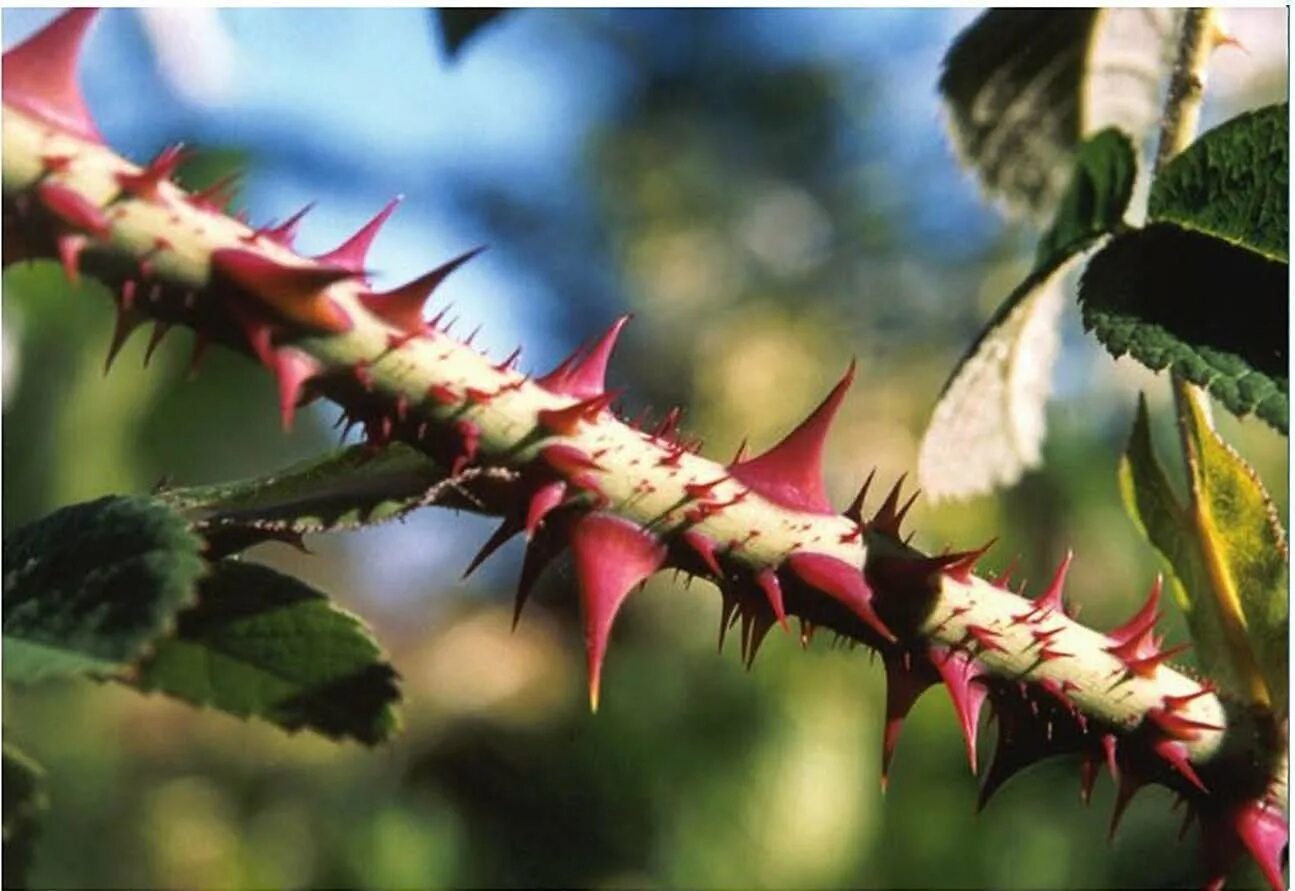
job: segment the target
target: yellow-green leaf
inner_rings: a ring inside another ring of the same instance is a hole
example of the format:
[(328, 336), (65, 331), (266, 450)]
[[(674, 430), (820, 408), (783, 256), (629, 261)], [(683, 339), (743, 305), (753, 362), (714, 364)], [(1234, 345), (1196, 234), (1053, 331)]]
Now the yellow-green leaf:
[(1184, 434), (1189, 447), (1194, 503), (1184, 504), (1174, 493), (1166, 473), (1154, 454), (1145, 401), (1141, 402), (1120, 471), (1120, 487), (1127, 511), (1168, 564), (1173, 590), (1187, 616), (1199, 665), (1222, 690), (1246, 701), (1268, 703), (1284, 711), (1287, 688), (1287, 552), (1284, 533), (1263, 486), (1253, 471), (1212, 429), (1196, 396), (1185, 407)]

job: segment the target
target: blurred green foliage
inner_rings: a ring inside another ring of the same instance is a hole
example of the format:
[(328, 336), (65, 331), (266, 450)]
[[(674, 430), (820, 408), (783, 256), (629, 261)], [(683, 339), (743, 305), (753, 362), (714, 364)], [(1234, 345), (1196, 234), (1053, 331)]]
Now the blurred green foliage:
[[(938, 689), (919, 702), (907, 724), (885, 798), (877, 785), (884, 686), (878, 666), (822, 637), (805, 654), (792, 636), (772, 634), (751, 673), (714, 652), (718, 599), (708, 587), (654, 579), (617, 622), (598, 716), (585, 711), (583, 657), (569, 570), (550, 570), (515, 632), (509, 632), (514, 548), (472, 589), (453, 581), (470, 553), (444, 554), (416, 523), (407, 530), (310, 539), (313, 557), (268, 544), (253, 554), (326, 589), (371, 622), (403, 678), (407, 727), (396, 741), (373, 750), (283, 732), (111, 685), (60, 683), (5, 690), (4, 735), (45, 766), (50, 807), (38, 842), (34, 884), (53, 887), (361, 887), (549, 886), (670, 887), (1179, 887), (1197, 878), (1191, 840), (1177, 848), (1168, 792), (1155, 787), (1136, 798), (1113, 845), (1104, 841), (1113, 792), (1105, 778), (1085, 811), (1075, 764), (1047, 763), (1011, 782), (980, 817), (951, 706)], [(982, 321), (1028, 268), (1029, 239), (1010, 232), (971, 258), (906, 236), (903, 189), (859, 137), (884, 130), (896, 107), (867, 61), (789, 63), (715, 51), (701, 38), (647, 78), (643, 94), (590, 139), (588, 173), (626, 305), (639, 314), (613, 367), (613, 383), (634, 383), (630, 404), (685, 404), (688, 430), (707, 435), (707, 453), (726, 458), (746, 436), (759, 448), (796, 422), (856, 355), (860, 376), (829, 446), (830, 487), (842, 504), (873, 465), (885, 482), (912, 467), (934, 397)], [(327, 413), (306, 412), (291, 436), (280, 433), (272, 383), (252, 362), (213, 349), (196, 379), (185, 380), (187, 335), (173, 334), (144, 372), (139, 334), (107, 377), (101, 373), (113, 312), (99, 285), (52, 286), (50, 268), (16, 265), (5, 273), (4, 523), (6, 530), (74, 500), (148, 490), (162, 477), (189, 485), (260, 474), (328, 448)], [(1153, 420), (1164, 423), (1167, 383), (1084, 342), (1067, 359), (1068, 386), (1050, 408), (1046, 467), (1000, 497), (913, 511), (920, 545), (975, 545), (997, 536), (991, 570), (1019, 554), (1018, 572), (1036, 591), (1069, 546), (1078, 552), (1070, 587), (1086, 618), (1101, 628), (1132, 612), (1159, 567), (1121, 508), (1115, 474), (1139, 387), (1151, 391)], [(1219, 417), (1222, 430), (1270, 481), (1285, 516), (1286, 442), (1259, 423)], [(392, 566), (407, 600), (377, 590), (380, 566)], [(564, 250), (561, 221), (547, 222), (550, 252)], [(1165, 620), (1171, 643), (1185, 638), (1181, 615)], [(563, 334), (572, 345), (590, 332), (582, 322)], [(501, 227), (502, 243), (536, 237)]]

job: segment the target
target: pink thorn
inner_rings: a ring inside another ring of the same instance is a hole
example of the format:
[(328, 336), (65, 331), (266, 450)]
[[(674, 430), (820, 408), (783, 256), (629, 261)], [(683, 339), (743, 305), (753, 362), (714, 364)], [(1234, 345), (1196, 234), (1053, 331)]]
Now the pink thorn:
[(1090, 802), (1100, 766), (1100, 759), (1092, 755), (1086, 755), (1080, 763), (1080, 794), (1082, 803), (1087, 806)]
[(572, 435), (581, 422), (593, 422), (620, 394), (620, 390), (596, 395), (560, 409), (541, 409), (536, 416), (540, 424), (550, 432), (562, 435)]
[(300, 223), (304, 218), (315, 206), (315, 202), (310, 202), (296, 212), (282, 223), (278, 225), (269, 227), (259, 230), (253, 234), (262, 236), (283, 247), (291, 249)]
[(772, 568), (766, 567), (756, 574), (755, 581), (764, 593), (775, 618), (786, 632), (790, 630), (785, 611), (781, 586), (776, 573)]
[(65, 12), (24, 42), (4, 53), (2, 62), (3, 102), (69, 134), (94, 143), (102, 143), (102, 139), (86, 107), (77, 82), (77, 66), (82, 45), (88, 28), (97, 13), (96, 9), (78, 8)]
[(187, 156), (182, 144), (178, 143), (165, 148), (143, 169), (137, 173), (116, 173), (116, 180), (124, 191), (142, 199), (153, 201), (157, 200), (161, 183), (169, 181), (179, 165)]
[(65, 234), (57, 237), (56, 242), (57, 249), (62, 267), (69, 282), (75, 285), (80, 281), (79, 269), (80, 257), (88, 242), (86, 236), (73, 234)]
[(427, 396), (435, 402), (441, 405), (455, 405), (459, 400), (452, 390), (445, 386), (440, 384), (435, 384), (428, 387)]
[(576, 522), (571, 531), (570, 540), (584, 617), (591, 709), (597, 711), (599, 699), (601, 670), (611, 629), (618, 610), (630, 591), (660, 568), (666, 556), (666, 549), (655, 538), (631, 523), (609, 514), (591, 513)]
[(278, 384), (280, 414), (285, 433), (292, 431), (296, 408), (300, 400), (305, 383), (319, 372), (319, 365), (314, 359), (296, 349), (283, 347), (273, 350), (273, 368)]
[(991, 628), (974, 624), (968, 624), (965, 631), (974, 639), (982, 651), (989, 651), (1006, 652), (1006, 648), (998, 642), (999, 632)]
[(873, 592), (860, 569), (831, 556), (808, 552), (797, 552), (788, 557), (786, 565), (803, 582), (845, 605), (861, 620), (887, 641), (896, 642), (896, 637), (877, 615), (872, 606)]
[(503, 372), (511, 370), (515, 365), (521, 354), (522, 348), (518, 345), (506, 358), (496, 365), (492, 366), (496, 371)]
[(109, 230), (109, 222), (102, 209), (71, 188), (53, 181), (46, 181), (37, 186), (36, 193), (41, 204), (60, 221), (76, 230), (100, 237), (106, 236)]
[(253, 295), (289, 319), (324, 330), (339, 331), (350, 329), (350, 321), (345, 312), (322, 293), (325, 288), (354, 275), (346, 270), (320, 266), (291, 266), (279, 263), (255, 251), (232, 248), (214, 250), (211, 256), (212, 267), (239, 288)]
[(965, 584), (969, 583), (979, 560), (992, 548), (997, 539), (992, 539), (978, 549), (932, 558), (927, 558), (927, 562), (939, 565), (945, 574), (956, 581)]
[(605, 389), (605, 380), (607, 367), (621, 330), (633, 316), (623, 315), (617, 319), (605, 333), (591, 346), (582, 346), (548, 374), (537, 379), (536, 383), (552, 393), (583, 399), (601, 395)]
[(724, 575), (715, 555), (715, 542), (703, 533), (690, 529), (683, 532), (681, 536), (682, 540), (701, 560), (713, 575), (718, 579), (722, 579)]
[(328, 265), (333, 265), (359, 275), (363, 274), (368, 253), (378, 233), (403, 199), (403, 196), (396, 196), (375, 216), (345, 242), (333, 250), (313, 258), (318, 262)]
[(1152, 750), (1164, 760), (1189, 782), (1203, 792), (1209, 791), (1191, 766), (1187, 753), (1186, 747), (1181, 743), (1168, 738), (1162, 738), (1154, 741), (1151, 745)]
[(1066, 578), (1074, 555), (1072, 550), (1068, 550), (1054, 574), (1052, 579), (1044, 593), (1033, 601), (1028, 615), (1043, 618), (1053, 613), (1065, 615), (1065, 609), (1063, 595)]
[(885, 649), (882, 654), (886, 677), (886, 720), (883, 738), (881, 780), (884, 791), (888, 783), (888, 774), (903, 723), (911, 709), (920, 696), (936, 682), (936, 678), (928, 671), (923, 672), (920, 668), (923, 664), (912, 659), (910, 653)]
[[(201, 209), (208, 209), (224, 213), (233, 199), (233, 191), (242, 175), (241, 171), (236, 171), (222, 177), (207, 187), (193, 194), (189, 199), (192, 205)], [(240, 222), (246, 222), (245, 213), (239, 213)]]
[(483, 246), (465, 252), (416, 279), (388, 292), (361, 294), (359, 298), (362, 304), (386, 323), (404, 332), (413, 334), (425, 332), (429, 326), (423, 316), (424, 306), (436, 288), (455, 270), (484, 250)]
[(985, 686), (977, 682), (983, 675), (977, 670), (976, 661), (962, 651), (933, 645), (930, 651), (930, 659), (939, 673), (948, 691), (963, 733), (972, 774), (977, 774), (977, 757), (976, 746), (980, 713), (988, 692)]
[(451, 469), (451, 476), (456, 476), (474, 460), (477, 455), (481, 434), (480, 428), (474, 422), (461, 420), (455, 423), (454, 428), (460, 439), (460, 451), (453, 461)]
[(559, 480), (546, 483), (538, 487), (530, 496), (524, 523), (524, 527), (528, 538), (533, 537), (537, 529), (547, 514), (561, 503), (565, 496), (567, 487), (565, 482)]
[(791, 509), (823, 514), (834, 513), (823, 482), (822, 463), (824, 447), (831, 424), (854, 377), (856, 365), (852, 361), (846, 373), (825, 399), (803, 422), (776, 445), (761, 455), (729, 466), (730, 473), (762, 496)]
[(1262, 802), (1251, 802), (1233, 811), (1229, 816), (1234, 831), (1258, 865), (1265, 878), (1273, 888), (1279, 890), (1285, 887), (1282, 869), (1283, 850), (1288, 846), (1288, 824), (1279, 810)]
[(539, 452), (540, 459), (558, 473), (569, 478), (585, 471), (601, 471), (606, 470), (578, 447), (562, 443), (544, 446)]
[(1162, 586), (1162, 578), (1158, 575), (1144, 604), (1138, 612), (1128, 621), (1118, 628), (1108, 633), (1108, 637), (1117, 644), (1124, 644), (1141, 637), (1153, 628), (1158, 618), (1158, 607)]

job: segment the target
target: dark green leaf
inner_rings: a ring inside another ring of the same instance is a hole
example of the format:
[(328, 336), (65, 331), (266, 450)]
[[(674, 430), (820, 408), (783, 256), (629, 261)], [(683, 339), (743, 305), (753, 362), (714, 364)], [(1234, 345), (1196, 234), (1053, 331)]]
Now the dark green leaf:
[(1116, 130), (1106, 130), (1084, 143), (1078, 150), (1074, 174), (1052, 226), (1040, 241), (1036, 269), (1003, 302), (951, 376), (938, 401), (921, 446), (919, 461), (920, 483), (930, 498), (966, 497), (1011, 484), (1041, 461), (1052, 367), (1058, 344), (1058, 321), (1066, 298), (1066, 273), (1097, 239), (1121, 226), (1136, 175), (1136, 160), (1130, 141)]
[(1155, 222), (1170, 222), (1184, 229), (1209, 234), (1277, 261), (1287, 262), (1289, 195), (1288, 105), (1284, 103), (1243, 114), (1206, 133), (1164, 167), (1153, 182), (1147, 218)]
[(1117, 236), (1091, 260), (1079, 288), (1085, 324), (1116, 358), (1127, 353), (1152, 370), (1169, 369), (1206, 389), (1236, 415), (1254, 413), (1285, 434), (1288, 424), (1287, 337), (1288, 333), (1287, 266), (1214, 237), (1162, 223)]
[(190, 532), (184, 518), (149, 498), (109, 497), (65, 508), (13, 532), (4, 539), (3, 671), (6, 681), (25, 681), (90, 672), (110, 672), (138, 658), (147, 645), (170, 628), (176, 613), (194, 601), (197, 581), (204, 571), (201, 540)]
[(432, 503), (469, 507), (458, 488), (445, 482), (445, 473), (426, 455), (408, 446), (397, 442), (376, 453), (365, 446), (354, 446), (319, 459), (310, 460), (273, 475), (232, 483), (167, 490), (157, 496), (184, 513), (211, 543), (213, 553), (220, 556), (270, 538), (294, 539), (305, 533), (347, 530), (391, 520)]
[(1111, 125), (1132, 134), (1136, 143), (1157, 121), (1160, 80), (1168, 62), (1179, 13), (1172, 10), (996, 9), (983, 14), (957, 38), (946, 57), (939, 87), (947, 105), (954, 143), (965, 162), (974, 169), (989, 196), (1011, 211), (1042, 220), (1050, 217), (1067, 184), (1075, 150), (1086, 137)]
[(262, 566), (227, 560), (214, 564), (211, 575), (203, 582), (199, 604), (180, 615), (175, 635), (160, 642), (132, 679), (142, 690), (159, 691), (197, 705), (216, 708), (241, 717), (258, 717), (288, 730), (309, 729), (333, 738), (351, 738), (370, 744), (388, 739), (399, 727), (397, 675), (360, 620), (332, 604), (325, 595), (295, 579)]
[(483, 27), (509, 11), (502, 8), (476, 8), (458, 7), (437, 9), (436, 14), (447, 57), (451, 59), (456, 57), (465, 43), (469, 41)]
[(44, 790), (44, 770), (13, 745), (5, 742), (3, 749), (3, 882), (5, 889), (27, 888), (27, 874), (31, 864), (40, 822), (48, 806)]

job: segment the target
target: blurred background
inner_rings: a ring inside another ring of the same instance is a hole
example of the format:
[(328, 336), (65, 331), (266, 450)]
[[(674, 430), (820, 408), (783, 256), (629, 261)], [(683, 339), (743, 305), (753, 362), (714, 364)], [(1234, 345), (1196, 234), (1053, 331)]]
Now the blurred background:
[[(490, 246), (438, 292), (497, 356), (524, 343), (522, 368), (542, 371), (623, 311), (636, 313), (610, 372), (613, 386), (632, 385), (628, 407), (686, 405), (686, 427), (725, 457), (745, 438), (760, 448), (798, 421), (857, 356), (860, 375), (829, 446), (830, 488), (843, 504), (874, 465), (884, 483), (915, 466), (918, 441), (942, 384), (991, 311), (1029, 269), (1033, 235), (987, 210), (945, 140), (935, 86), (943, 51), (975, 10), (520, 10), (489, 24), (448, 61), (434, 14), (425, 10), (108, 10), (90, 38), (82, 71), (88, 102), (110, 143), (138, 161), (178, 138), (203, 152), (183, 175), (195, 187), (237, 167), (247, 171), (237, 204), (262, 223), (317, 199), (297, 244), (307, 254), (331, 249), (397, 193), (406, 199), (370, 255), (382, 283), (397, 284), (478, 243)], [(376, 750), (296, 736), (108, 685), (68, 683), (4, 691), (4, 734), (48, 768), (51, 805), (37, 853), (34, 884), (66, 888), (585, 886), (630, 887), (1176, 887), (1196, 881), (1193, 841), (1177, 846), (1169, 793), (1157, 787), (1137, 797), (1114, 844), (1105, 841), (1113, 791), (1105, 776), (1085, 811), (1074, 763), (1046, 763), (1013, 780), (981, 815), (947, 696), (933, 691), (913, 710), (884, 799), (878, 785), (883, 673), (860, 653), (772, 634), (752, 671), (714, 652), (719, 602), (712, 589), (654, 580), (619, 618), (597, 717), (585, 708), (583, 656), (569, 570), (551, 569), (516, 633), (508, 630), (520, 548), (508, 548), (466, 584), (456, 579), (492, 523), (430, 510), (394, 526), (308, 542), (314, 556), (266, 545), (250, 555), (314, 582), (371, 623), (403, 677), (406, 730)], [(103, 377), (112, 305), (81, 290), (36, 293), (33, 270), (15, 266), (4, 277), (3, 527), (8, 531), (59, 506), (105, 494), (257, 475), (333, 447), (335, 407), (312, 406), (289, 437), (280, 433), (272, 382), (249, 362), (216, 352), (187, 380), (188, 334), (173, 334), (144, 371), (142, 333)], [(1170, 444), (1167, 381), (1107, 355), (1082, 333), (1072, 306), (1049, 421), (1046, 467), (1001, 496), (914, 509), (918, 544), (972, 546), (996, 536), (989, 569), (1019, 556), (1020, 573), (1038, 584), (1072, 546), (1071, 594), (1100, 628), (1133, 612), (1159, 567), (1120, 507), (1114, 476), (1139, 389), (1148, 391), (1162, 444)], [(1285, 10), (1230, 11), (1245, 52), (1220, 51), (1208, 94), (1206, 124), (1286, 96)], [(1218, 413), (1222, 431), (1258, 468), (1286, 516), (1287, 442), (1261, 424)], [(49, 20), (52, 11), (4, 10), (6, 48)], [(1170, 642), (1186, 639), (1180, 616), (1169, 616)]]

